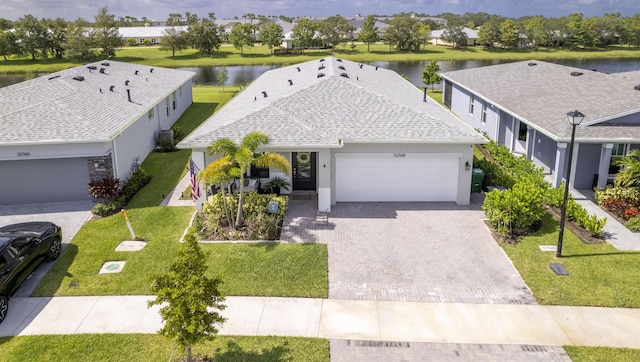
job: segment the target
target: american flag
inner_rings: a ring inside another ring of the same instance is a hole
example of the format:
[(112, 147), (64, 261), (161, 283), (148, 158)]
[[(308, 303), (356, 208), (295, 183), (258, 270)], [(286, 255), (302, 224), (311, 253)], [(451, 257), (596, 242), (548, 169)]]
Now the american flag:
[(192, 200), (195, 201), (201, 196), (201, 192), (199, 183), (197, 179), (197, 175), (199, 171), (198, 167), (192, 159), (190, 159), (190, 172), (191, 182)]

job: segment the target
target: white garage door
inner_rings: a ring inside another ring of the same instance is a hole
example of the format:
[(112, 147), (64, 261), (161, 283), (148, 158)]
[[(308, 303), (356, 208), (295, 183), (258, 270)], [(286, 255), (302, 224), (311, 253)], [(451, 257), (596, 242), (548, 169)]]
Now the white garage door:
[(88, 199), (87, 189), (89, 180), (87, 158), (69, 158), (66, 159), (30, 160), (10, 161), (0, 161), (0, 204), (9, 205), (13, 204), (34, 203), (80, 200)]
[(416, 153), (396, 154), (391, 153), (385, 154), (339, 153), (335, 155), (336, 169), (336, 202), (390, 201), (457, 201), (459, 156), (451, 155)]

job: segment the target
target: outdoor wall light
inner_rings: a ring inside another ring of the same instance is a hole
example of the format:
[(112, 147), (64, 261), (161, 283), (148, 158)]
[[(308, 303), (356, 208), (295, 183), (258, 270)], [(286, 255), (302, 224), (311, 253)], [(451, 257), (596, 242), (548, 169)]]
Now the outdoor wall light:
[(469, 163), (467, 160), (465, 164), (465, 169), (466, 171), (470, 171), (470, 167), (471, 168)]

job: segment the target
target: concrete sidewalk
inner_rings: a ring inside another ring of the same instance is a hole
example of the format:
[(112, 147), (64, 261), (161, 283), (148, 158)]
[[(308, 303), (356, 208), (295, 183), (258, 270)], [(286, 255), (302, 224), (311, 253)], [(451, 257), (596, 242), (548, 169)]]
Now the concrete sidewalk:
[[(394, 302), (321, 299), (249, 297), (228, 297), (226, 303), (228, 307), (222, 314), (228, 319), (220, 334), (256, 336), (269, 335), (381, 341), (453, 343), (598, 346), (640, 348), (640, 309), (520, 305)], [(148, 310), (147, 303), (151, 296), (90, 296), (86, 297), (18, 298), (11, 299), (8, 318), (0, 325), (0, 336), (25, 335), (100, 333), (154, 333), (163, 325), (156, 306)]]

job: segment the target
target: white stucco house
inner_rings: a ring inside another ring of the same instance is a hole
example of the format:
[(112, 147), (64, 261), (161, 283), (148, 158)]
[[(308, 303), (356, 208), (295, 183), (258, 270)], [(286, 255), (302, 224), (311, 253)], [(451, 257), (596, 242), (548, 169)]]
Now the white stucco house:
[[(239, 142), (250, 131), (262, 131), (270, 137), (270, 142), (258, 151), (279, 152), (289, 159), (292, 169), (289, 177), (275, 170), (261, 174), (262, 182), (277, 176), (289, 178), (293, 192), (303, 191), (317, 193), (319, 211), (327, 212), (338, 202), (423, 201), (439, 201), (469, 204), (470, 197), (473, 145), (486, 142), (485, 138), (434, 101), (424, 98), (422, 91), (391, 70), (330, 57), (267, 71), (182, 141), (177, 147), (192, 150), (192, 157), (201, 170), (219, 156), (206, 154), (206, 147), (219, 138), (227, 137)], [(205, 194), (196, 202), (200, 207), (205, 199)]]
[(168, 130), (192, 102), (192, 72), (125, 63), (108, 60), (71, 68), (0, 89), (0, 204), (37, 203), (88, 199), (87, 187), (91, 178), (100, 178), (109, 174), (126, 181), (134, 166), (142, 162), (155, 147), (158, 135), (163, 130)]
[[(446, 41), (442, 39), (443, 34), (448, 30), (446, 29), (441, 29), (437, 30), (432, 30), (431, 35), (430, 43), (436, 45), (444, 45), (448, 46), (452, 45), (451, 43)], [(472, 46), (476, 45), (476, 42), (478, 38), (478, 31), (474, 29), (464, 27), (462, 30), (467, 37), (467, 46)]]

